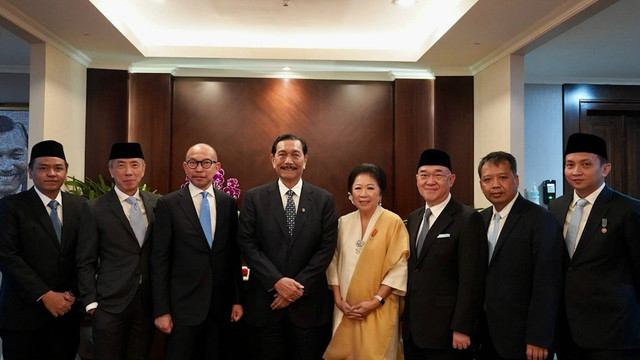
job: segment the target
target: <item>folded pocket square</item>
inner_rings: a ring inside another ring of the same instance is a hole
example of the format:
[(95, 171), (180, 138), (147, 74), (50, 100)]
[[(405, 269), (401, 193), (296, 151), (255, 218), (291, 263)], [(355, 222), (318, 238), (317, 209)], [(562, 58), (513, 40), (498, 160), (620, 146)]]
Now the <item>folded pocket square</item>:
[(440, 234), (436, 237), (439, 238), (448, 238), (452, 236), (448, 233), (442, 233), (444, 234)]

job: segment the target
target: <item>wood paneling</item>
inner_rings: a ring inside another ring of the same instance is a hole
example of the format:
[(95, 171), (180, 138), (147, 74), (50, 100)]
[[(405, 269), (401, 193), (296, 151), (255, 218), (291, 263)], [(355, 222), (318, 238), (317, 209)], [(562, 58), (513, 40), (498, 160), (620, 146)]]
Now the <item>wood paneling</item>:
[[(449, 152), (457, 178), (452, 192), (459, 201), (470, 203), (474, 183), (473, 144), (473, 78), (440, 77), (436, 80), (399, 79), (393, 82), (304, 80), (296, 79), (174, 78), (167, 74), (128, 74), (128, 123), (126, 119), (127, 75), (124, 71), (116, 72), (90, 69), (87, 96), (87, 170), (94, 163), (97, 170), (88, 170), (105, 174), (109, 148), (114, 141), (140, 141), (148, 164), (144, 182), (161, 193), (173, 192), (185, 181), (181, 165), (186, 151), (195, 142), (205, 142), (215, 146), (227, 177), (237, 177), (243, 191), (276, 179), (269, 157), (272, 142), (280, 133), (291, 132), (306, 138), (309, 148), (309, 162), (303, 178), (334, 193), (339, 214), (344, 214), (355, 209), (348, 201), (346, 184), (348, 172), (360, 162), (372, 162), (381, 166), (388, 175), (388, 188), (383, 197), (383, 205), (404, 218), (413, 210), (423, 204), (415, 186), (415, 167), (422, 150), (434, 146)], [(110, 96), (109, 82), (117, 84), (119, 91)]]
[(108, 171), (108, 161), (111, 145), (115, 142), (127, 141), (127, 86), (128, 72), (119, 70), (87, 69), (87, 78), (85, 160), (85, 176), (95, 181), (101, 173), (106, 180), (110, 179)]
[(129, 80), (129, 89), (130, 93), (129, 104), (128, 141), (140, 142), (145, 156), (146, 164), (146, 173), (143, 182), (162, 194), (170, 192), (169, 174), (175, 164), (170, 162), (171, 126), (172, 76), (168, 74), (131, 74)]
[(175, 78), (174, 85), (173, 124), (171, 162), (171, 189), (175, 191), (184, 181), (184, 172), (177, 170), (188, 148), (196, 142), (210, 143), (216, 150), (227, 177), (237, 178), (243, 191), (277, 179), (269, 159), (272, 142), (280, 134), (288, 132), (301, 136), (307, 140), (309, 160), (303, 176), (304, 180), (326, 189), (335, 195), (338, 212), (342, 215), (354, 210), (347, 198), (347, 176), (354, 166), (362, 162), (374, 162), (384, 169), (389, 179), (388, 190), (383, 199), (384, 206), (392, 210), (394, 203), (394, 180), (393, 176), (394, 142), (393, 84), (388, 82), (360, 81), (332, 81), (288, 79)]
[(394, 81), (395, 91), (395, 106), (394, 111), (395, 117), (394, 152), (394, 176), (395, 184), (393, 188), (395, 195), (394, 209), (397, 214), (406, 219), (409, 213), (419, 207), (424, 205), (424, 201), (420, 196), (416, 187), (416, 166), (423, 150), (434, 146), (434, 80), (399, 79)]
[(456, 175), (456, 179), (451, 191), (452, 195), (459, 201), (465, 204), (473, 204), (473, 194), (474, 186), (478, 186), (473, 155), (474, 135), (474, 115), (473, 76), (464, 77), (438, 77), (435, 81), (435, 93), (434, 146), (450, 154), (453, 171)]

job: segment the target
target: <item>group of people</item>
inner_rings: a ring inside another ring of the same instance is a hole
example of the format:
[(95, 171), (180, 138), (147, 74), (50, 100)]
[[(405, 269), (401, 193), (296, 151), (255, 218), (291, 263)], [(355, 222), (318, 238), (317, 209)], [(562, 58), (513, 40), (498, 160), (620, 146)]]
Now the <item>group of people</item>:
[[(0, 296), (0, 331), (5, 359), (75, 359), (81, 308), (91, 315), (95, 359), (147, 359), (155, 327), (167, 335), (167, 359), (233, 359), (227, 342), (230, 324), (241, 319), (250, 327), (255, 359), (438, 359), (551, 359), (556, 352), (559, 359), (640, 359), (640, 201), (610, 189), (604, 181), (611, 168), (604, 140), (591, 134), (573, 134), (566, 145), (564, 173), (573, 191), (552, 202), (548, 210), (519, 196), (516, 159), (507, 152), (489, 152), (478, 164), (479, 186), (492, 206), (480, 212), (455, 200), (450, 192), (456, 178), (448, 153), (437, 149), (424, 150), (416, 167), (416, 187), (426, 204), (410, 214), (405, 224), (399, 216), (380, 206), (387, 183), (383, 169), (367, 162), (354, 167), (347, 180), (348, 197), (357, 210), (338, 219), (332, 194), (301, 179), (308, 160), (306, 140), (292, 134), (282, 134), (272, 144), (270, 159), (278, 180), (246, 191), (239, 214), (235, 199), (211, 186), (220, 163), (217, 153), (209, 144), (195, 144), (187, 151), (182, 167), (189, 180), (188, 186), (162, 197), (138, 189), (146, 167), (139, 143), (117, 143), (112, 146), (108, 168), (116, 187), (92, 201), (60, 191), (68, 169), (62, 145), (49, 139), (32, 148), (28, 171), (34, 187), (0, 200), (0, 270), (3, 274)], [(241, 260), (251, 269), (247, 283), (242, 283)]]

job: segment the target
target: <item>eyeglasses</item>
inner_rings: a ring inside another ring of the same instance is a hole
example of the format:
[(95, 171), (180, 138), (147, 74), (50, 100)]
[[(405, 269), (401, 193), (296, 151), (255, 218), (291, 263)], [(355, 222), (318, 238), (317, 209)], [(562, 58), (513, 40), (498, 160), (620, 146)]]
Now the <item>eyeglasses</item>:
[(213, 164), (218, 163), (218, 161), (210, 159), (207, 159), (199, 161), (192, 159), (190, 159), (186, 161), (187, 167), (191, 169), (195, 169), (200, 165), (201, 165), (203, 169), (207, 169), (211, 168)]

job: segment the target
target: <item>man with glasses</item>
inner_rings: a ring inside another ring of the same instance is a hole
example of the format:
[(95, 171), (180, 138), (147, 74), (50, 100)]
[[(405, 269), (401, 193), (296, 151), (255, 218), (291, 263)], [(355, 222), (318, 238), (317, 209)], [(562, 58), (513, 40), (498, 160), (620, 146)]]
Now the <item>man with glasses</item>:
[(227, 335), (230, 322), (239, 320), (244, 312), (240, 303), (240, 289), (242, 278), (240, 254), (235, 240), (237, 224), (237, 205), (234, 198), (212, 187), (212, 179), (220, 167), (216, 151), (208, 144), (196, 144), (187, 151), (183, 168), (189, 180), (189, 186), (160, 198), (156, 206), (156, 220), (153, 231), (153, 243), (151, 257), (151, 275), (155, 322), (157, 328), (168, 335), (167, 359), (224, 359), (229, 348), (221, 340)]
[(479, 212), (454, 200), (449, 192), (457, 176), (453, 174), (449, 154), (437, 149), (427, 149), (422, 153), (417, 168), (416, 181), (418, 190), (426, 204), (409, 215), (407, 225), (410, 237), (409, 279), (405, 299), (406, 303), (403, 319), (403, 333), (404, 355), (407, 360), (448, 359), (462, 359), (468, 351), (477, 319), (482, 307), (487, 256), (486, 230)]

